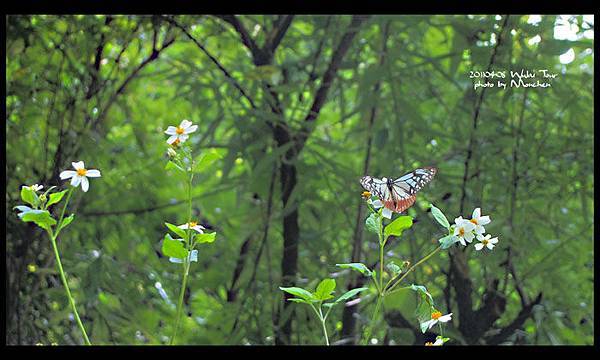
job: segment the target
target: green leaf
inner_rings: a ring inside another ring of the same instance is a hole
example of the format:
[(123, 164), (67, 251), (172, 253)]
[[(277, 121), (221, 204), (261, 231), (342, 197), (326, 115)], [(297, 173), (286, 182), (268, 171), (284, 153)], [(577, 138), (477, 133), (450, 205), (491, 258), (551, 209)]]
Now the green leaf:
[(373, 233), (378, 234), (379, 232), (381, 218), (375, 214), (371, 213), (369, 217), (366, 219), (365, 224), (367, 230)]
[(51, 217), (50, 213), (46, 210), (32, 210), (23, 214), (21, 218), (24, 222), (34, 222), (39, 226), (45, 229), (50, 229), (51, 226), (56, 224), (56, 220)]
[[(310, 292), (302, 288), (296, 287), (279, 287), (279, 289), (283, 291), (293, 295), (299, 297), (307, 302), (312, 301), (310, 300), (315, 300), (315, 296)], [(290, 300), (291, 302), (291, 299), (287, 299)]]
[(181, 259), (185, 259), (188, 254), (188, 252), (184, 247), (182, 239), (174, 239), (168, 234), (166, 234), (162, 245), (162, 251), (163, 255), (170, 257)]
[(68, 226), (74, 219), (74, 214), (71, 214), (71, 215), (65, 218), (63, 218), (62, 222), (59, 229), (57, 230), (59, 231)]
[(200, 159), (194, 162), (193, 171), (194, 172), (200, 172), (204, 170), (214, 163), (217, 160), (222, 158), (221, 154), (215, 149), (210, 149), (204, 153)]
[(303, 299), (297, 298), (289, 298), (288, 301), (299, 303), (306, 303), (308, 304), (309, 302)]
[(442, 226), (447, 229), (449, 229), (450, 225), (446, 217), (441, 210), (440, 210), (432, 204), (430, 204), (432, 214), (438, 223)]
[(392, 261), (386, 265), (386, 269), (393, 275), (399, 274), (401, 271), (401, 270), (400, 266), (399, 266)]
[(211, 233), (198, 234), (195, 238), (197, 243), (211, 243), (215, 241), (216, 235), (218, 233), (215, 232)]
[(371, 270), (369, 270), (367, 266), (361, 263), (347, 263), (343, 264), (337, 264), (335, 265), (341, 268), (349, 268), (357, 271), (364, 275), (369, 276), (371, 276)]
[(22, 186), (21, 191), (21, 199), (25, 202), (33, 206), (37, 206), (36, 205), (37, 196), (33, 190), (26, 186)]
[(321, 301), (327, 300), (332, 298), (334, 297), (330, 294), (334, 291), (336, 287), (336, 283), (334, 279), (323, 279), (319, 284), (316, 289), (314, 294), (317, 299)]
[(408, 216), (400, 216), (393, 221), (385, 227), (384, 232), (384, 239), (386, 239), (390, 236), (400, 236), (403, 231), (411, 227), (413, 223), (412, 217)]
[(50, 207), (49, 206), (57, 203), (60, 202), (68, 190), (65, 190), (57, 193), (53, 193), (49, 195), (49, 200), (46, 206), (46, 207)]
[(343, 302), (353, 297), (359, 293), (363, 291), (368, 290), (368, 288), (364, 287), (360, 287), (362, 288), (358, 288), (352, 289), (348, 291), (339, 297), (335, 302), (336, 303)]
[(170, 170), (174, 169), (180, 171), (185, 172), (185, 169), (182, 168), (178, 165), (172, 161), (168, 161), (165, 167), (165, 170)]
[(177, 227), (176, 225), (166, 222), (165, 223), (165, 224), (168, 228), (170, 230), (180, 237), (185, 238), (187, 237), (187, 234), (185, 230)]
[(448, 235), (438, 240), (440, 242), (442, 249), (446, 249), (450, 247), (455, 243), (459, 241), (459, 237), (456, 236), (451, 234), (452, 235)]

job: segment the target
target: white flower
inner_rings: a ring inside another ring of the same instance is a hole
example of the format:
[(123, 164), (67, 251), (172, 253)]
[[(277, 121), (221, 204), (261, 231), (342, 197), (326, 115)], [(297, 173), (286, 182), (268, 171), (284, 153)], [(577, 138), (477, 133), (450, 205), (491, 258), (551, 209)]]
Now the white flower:
[(475, 245), (475, 249), (478, 250), (482, 250), (484, 246), (491, 250), (493, 249), (496, 243), (498, 243), (498, 239), (497, 237), (493, 238), (492, 239), (490, 234), (488, 234), (484, 236), (481, 234), (477, 234), (477, 239), (481, 242), (476, 244)]
[(166, 142), (169, 144), (176, 144), (185, 142), (188, 138), (190, 133), (197, 131), (198, 126), (193, 124), (188, 120), (183, 120), (178, 127), (173, 126), (169, 126), (165, 132), (166, 135), (171, 135)]
[(392, 217), (393, 211), (384, 206), (382, 202), (378, 199), (374, 201), (373, 201), (370, 199), (367, 201), (373, 206), (375, 210), (379, 210), (378, 209), (383, 207), (382, 214), (382, 216), (388, 219), (391, 219)]
[(447, 315), (442, 315), (442, 313), (438, 311), (434, 311), (431, 315), (431, 320), (426, 321), (422, 323), (421, 324), (421, 329), (422, 329), (424, 333), (425, 331), (430, 329), (439, 322), (446, 323), (444, 322), (449, 322), (451, 319), (452, 313), (446, 314)]
[(485, 229), (483, 225), (488, 225), (491, 221), (491, 220), (489, 216), (481, 216), (481, 210), (480, 208), (476, 208), (473, 212), (472, 217), (470, 221), (472, 223), (475, 225), (475, 232), (478, 234), (483, 234), (485, 233)]
[(87, 192), (89, 188), (89, 182), (87, 177), (101, 177), (100, 171), (95, 169), (85, 169), (83, 160), (78, 162), (72, 162), (72, 165), (75, 169), (75, 171), (69, 170), (64, 171), (60, 173), (60, 178), (63, 180), (71, 178), (71, 186), (77, 187), (81, 182), (81, 187), (84, 192)]
[(465, 240), (470, 243), (472, 242), (474, 237), (473, 230), (475, 230), (475, 225), (468, 220), (462, 218), (462, 216), (460, 216), (454, 220), (456, 225), (454, 231), (454, 236), (458, 236), (460, 243), (464, 246), (466, 246)]
[(205, 229), (204, 227), (200, 225), (196, 222), (192, 221), (192, 222), (177, 226), (179, 227), (177, 228), (186, 229), (190, 228), (201, 234), (202, 234)]
[(21, 187), (23, 188), (27, 188), (35, 192), (39, 191), (39, 190), (43, 189), (43, 185), (34, 184), (34, 185), (27, 186), (25, 185)]

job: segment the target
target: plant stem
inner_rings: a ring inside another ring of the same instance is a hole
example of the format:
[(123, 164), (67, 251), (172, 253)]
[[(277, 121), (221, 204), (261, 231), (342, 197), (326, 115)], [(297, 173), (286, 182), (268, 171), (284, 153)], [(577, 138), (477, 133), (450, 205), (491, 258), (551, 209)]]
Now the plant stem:
[(435, 254), (439, 251), (441, 250), (441, 246), (439, 246), (429, 254), (420, 260), (411, 267), (400, 277), (398, 281), (393, 284), (389, 289), (385, 289), (384, 292), (388, 292), (392, 290), (397, 285), (402, 282), (402, 280), (418, 266), (426, 261)]
[(382, 294), (378, 294), (376, 306), (372, 316), (372, 318), (368, 328), (367, 329), (365, 340), (365, 345), (368, 345), (369, 341), (374, 325), (375, 319), (380, 307), (382, 300), (383, 296)]
[(184, 270), (181, 288), (180, 291), (177, 309), (176, 321), (174, 331), (169, 344), (173, 345), (178, 329), (180, 322), (183, 303), (188, 274), (190, 261), (189, 262), (189, 258), (184, 260), (183, 268)]
[[(75, 302), (71, 294), (64, 271), (62, 265), (56, 241), (55, 235), (53, 236), (49, 230), (50, 239), (52, 244), (58, 267), (61, 279), (64, 287), (77, 323), (83, 335), (84, 340), (86, 345), (91, 345), (91, 344), (76, 308)], [(63, 213), (64, 215), (64, 208)], [(66, 209), (66, 203), (65, 206)]]
[(188, 185), (188, 221), (187, 225), (186, 248), (188, 251), (188, 256), (184, 259), (183, 264), (184, 273), (183, 274), (182, 281), (177, 308), (176, 319), (174, 331), (169, 344), (173, 345), (179, 327), (184, 297), (187, 281), (188, 274), (191, 262), (190, 256), (192, 248), (190, 250), (191, 240), (191, 228), (190, 224), (192, 221), (192, 183), (194, 174), (192, 170), (193, 164), (193, 159), (190, 162), (190, 175)]
[(324, 318), (322, 313), (321, 306), (319, 306), (319, 316), (321, 321), (322, 327), (324, 334), (327, 347), (328, 346), (330, 345), (329, 343), (328, 336), (325, 323), (325, 318)]

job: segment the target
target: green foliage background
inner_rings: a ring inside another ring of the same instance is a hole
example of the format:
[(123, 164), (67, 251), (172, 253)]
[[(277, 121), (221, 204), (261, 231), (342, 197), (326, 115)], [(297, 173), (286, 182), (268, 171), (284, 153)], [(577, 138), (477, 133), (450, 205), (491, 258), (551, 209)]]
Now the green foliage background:
[[(92, 179), (89, 193), (76, 192), (70, 205), (76, 220), (61, 235), (59, 244), (70, 283), (93, 344), (162, 344), (172, 332), (181, 271), (159, 253), (165, 221), (180, 224), (186, 220), (184, 181), (175, 173), (165, 171), (166, 127), (187, 118), (200, 127), (191, 139), (195, 152), (217, 151), (223, 157), (203, 170), (194, 180), (194, 210), (203, 224), (218, 232), (217, 242), (199, 249), (199, 262), (192, 265), (184, 317), (177, 344), (274, 344), (277, 314), (281, 306), (282, 218), (290, 209), (281, 207), (277, 168), (286, 149), (278, 147), (266, 122), (274, 118), (267, 89), (275, 89), (285, 112), (277, 119), (298, 130), (313, 101), (324, 71), (352, 16), (295, 16), (276, 51), (271, 65), (256, 68), (238, 33), (227, 22), (213, 16), (35, 16), (8, 16), (6, 32), (6, 178), (7, 344), (78, 344), (82, 342), (58, 278), (50, 245), (40, 230), (19, 221), (12, 207), (19, 204), (19, 188), (24, 184), (59, 185), (58, 173), (79, 160), (102, 171), (102, 179)], [(415, 225), (390, 244), (387, 255), (398, 263), (419, 260), (444, 234), (427, 211), (430, 201), (451, 217), (467, 216), (478, 206), (494, 220), (487, 230), (501, 239), (493, 253), (468, 252), (474, 306), (481, 304), (492, 278), (497, 278), (507, 306), (491, 330), (507, 326), (522, 308), (516, 284), (532, 299), (541, 291), (544, 297), (524, 323), (502, 343), (551, 344), (593, 344), (593, 40), (580, 35), (594, 24), (585, 24), (582, 15), (569, 20), (579, 28), (578, 40), (555, 39), (556, 16), (543, 16), (537, 24), (528, 23), (529, 16), (372, 16), (362, 24), (335, 76), (331, 88), (296, 164), (299, 182), (291, 195), (299, 211), (298, 286), (314, 288), (320, 279), (335, 275), (340, 294), (351, 276), (333, 265), (350, 261), (357, 220), (364, 163), (369, 157), (369, 175), (397, 177), (418, 166), (435, 165), (440, 171), (407, 213), (415, 218)], [(479, 104), (480, 90), (474, 91), (468, 71), (489, 68), (496, 70), (546, 69), (559, 74), (550, 88), (487, 89)], [(448, 254), (443, 253), (416, 271), (410, 281), (426, 285), (443, 310), (452, 305), (457, 293), (446, 293)], [(292, 338), (294, 344), (322, 344), (321, 331), (307, 308), (295, 307)], [(280, 19), (275, 16), (239, 16), (257, 43), (263, 44)], [(389, 344), (409, 344), (416, 340), (411, 330), (390, 325), (378, 327), (373, 335)], [(414, 293), (386, 301), (386, 311), (399, 311), (416, 327)], [(362, 261), (369, 265), (377, 261), (377, 239), (365, 232)], [(340, 340), (342, 307), (331, 313), (331, 340)], [(457, 343), (465, 343), (454, 319), (448, 334)], [(558, 57), (573, 48), (574, 61), (562, 65)], [(359, 311), (361, 321), (370, 318), (370, 302)], [(509, 246), (514, 273), (510, 275), (505, 262)], [(254, 110), (235, 86), (240, 86), (257, 106)], [(229, 73), (230, 78), (200, 49), (199, 44)], [(272, 210), (268, 217), (269, 188), (273, 187)], [(469, 164), (469, 176), (463, 184), (466, 160)], [(528, 43), (536, 35), (542, 39), (537, 45)]]

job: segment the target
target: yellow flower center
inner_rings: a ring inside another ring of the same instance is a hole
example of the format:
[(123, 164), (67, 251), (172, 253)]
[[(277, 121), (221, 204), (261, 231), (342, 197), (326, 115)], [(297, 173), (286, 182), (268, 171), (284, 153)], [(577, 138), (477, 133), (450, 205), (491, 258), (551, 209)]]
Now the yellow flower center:
[(476, 219), (472, 219), (469, 221), (476, 225), (478, 225), (478, 223)]
[(371, 193), (369, 191), (366, 191), (362, 192), (361, 196), (365, 199), (367, 199), (371, 197)]
[(487, 245), (489, 242), (489, 240), (487, 239), (483, 239), (482, 242), (483, 245)]
[(189, 223), (189, 227), (193, 228), (193, 227), (197, 226), (197, 222), (193, 222), (193, 221)]
[(432, 313), (431, 317), (433, 320), (437, 320), (438, 319), (442, 316), (442, 313), (438, 311), (436, 311)]
[(426, 341), (425, 346), (433, 346), (433, 342), (427, 342)]
[(460, 236), (464, 236), (465, 232), (464, 228), (459, 228), (459, 234)]
[(184, 133), (184, 129), (178, 126), (176, 129), (176, 133), (179, 135), (183, 134)]
[(177, 148), (180, 142), (180, 139), (178, 138), (176, 139), (175, 139), (173, 143), (171, 145), (172, 147)]
[(77, 169), (77, 175), (81, 176), (85, 176), (87, 172), (87, 170), (83, 168), (79, 168), (81, 169)]

